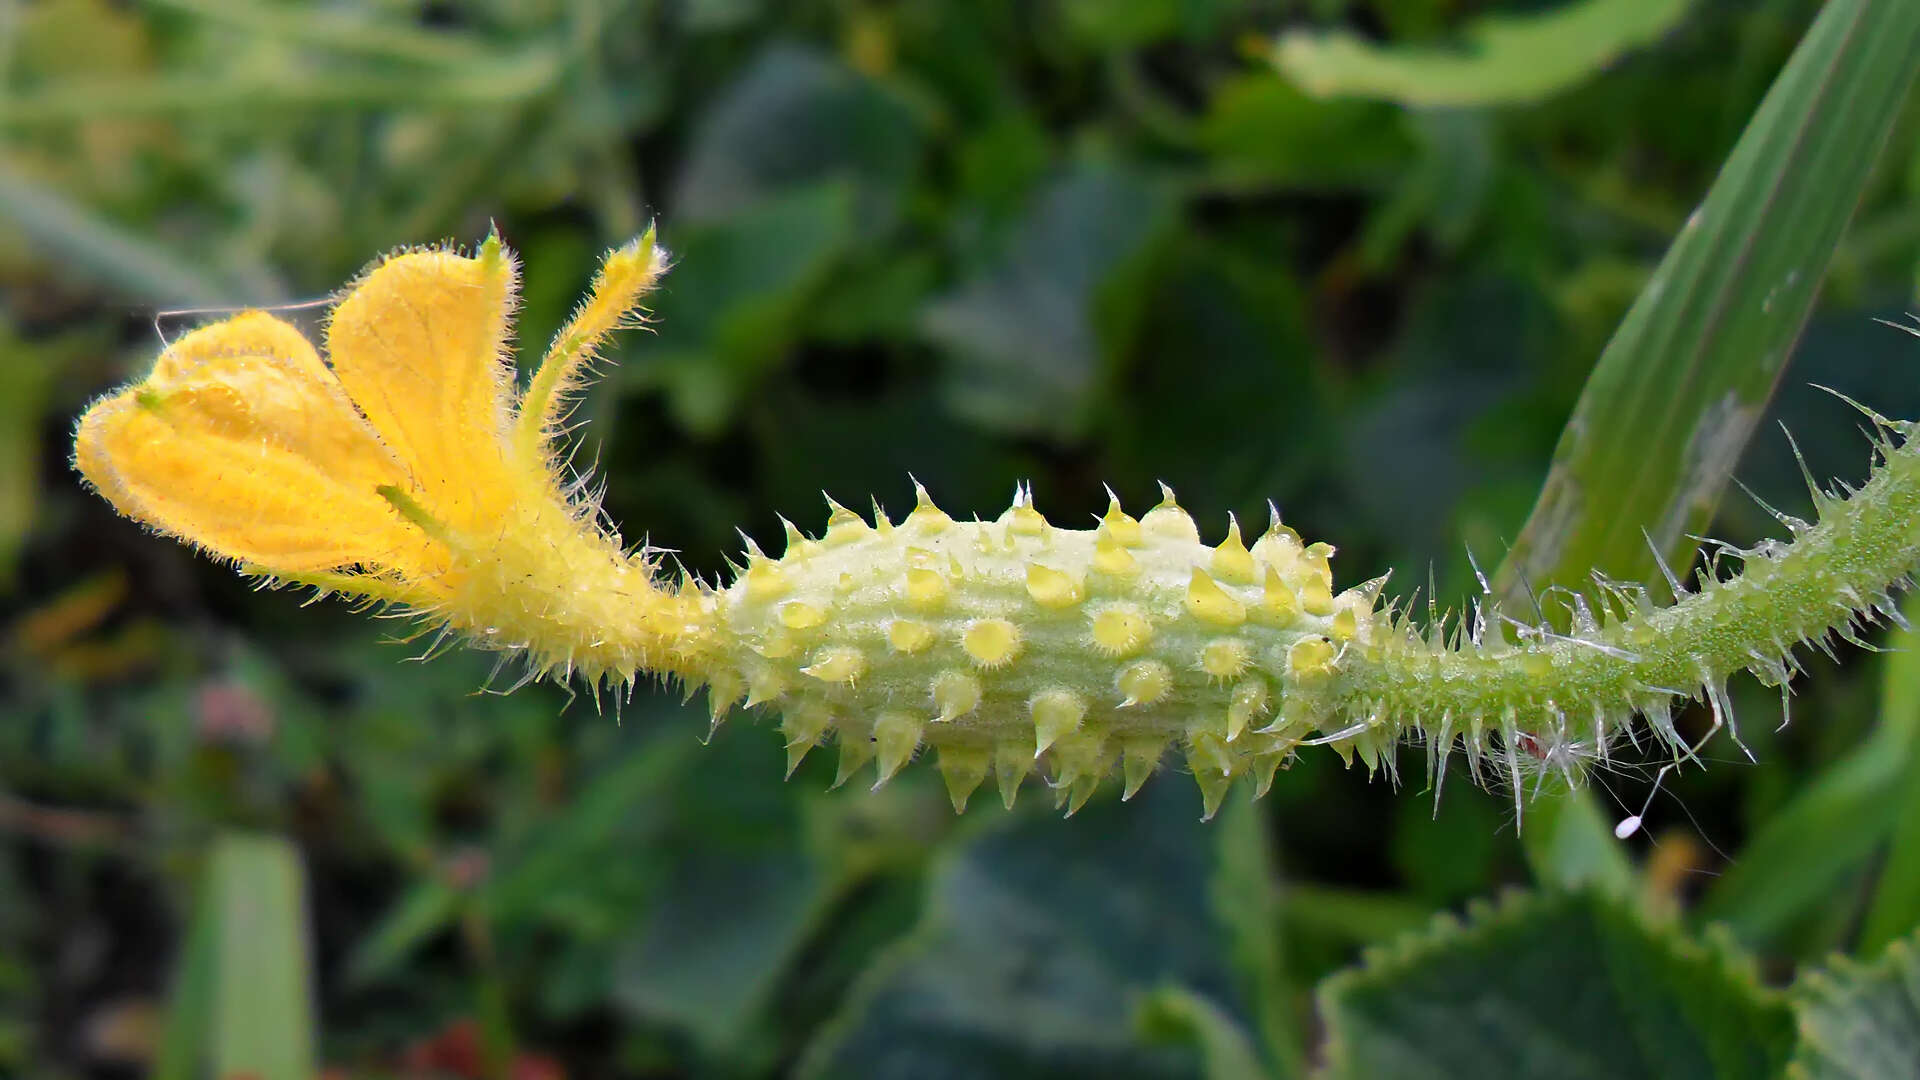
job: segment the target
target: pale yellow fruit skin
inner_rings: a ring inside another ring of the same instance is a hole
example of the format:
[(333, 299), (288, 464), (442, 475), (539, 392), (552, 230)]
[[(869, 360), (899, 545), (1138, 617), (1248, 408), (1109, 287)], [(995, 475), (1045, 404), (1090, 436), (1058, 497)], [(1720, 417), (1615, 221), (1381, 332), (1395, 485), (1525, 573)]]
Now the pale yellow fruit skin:
[(1300, 597), (1331, 595), (1325, 547), (1304, 550), (1295, 534), (1278, 523), (1249, 550), (1236, 528), (1215, 548), (1200, 543), (1194, 522), (1170, 498), (1136, 522), (1115, 504), (1095, 530), (1062, 529), (1046, 521), (1023, 496), (994, 522), (956, 522), (921, 493), (919, 506), (897, 525), (880, 516), (872, 524), (836, 506), (822, 538), (794, 536), (778, 561), (755, 553), (718, 605), (725, 670), (711, 673), (717, 710), (739, 695), (784, 714), (790, 747), (800, 752), (831, 737), (859, 756), (881, 722), (917, 721), (919, 738), (950, 757), (1030, 762), (1057, 747), (1045, 764), (1054, 783), (1068, 785), (1118, 766), (1124, 748), (1151, 764), (1169, 744), (1198, 753), (1203, 765), (1223, 772), (1270, 771), (1298, 739), (1313, 731), (1321, 718), (1307, 687), (1343, 646), (1372, 632), (1371, 596), (1355, 593), (1305, 608)]

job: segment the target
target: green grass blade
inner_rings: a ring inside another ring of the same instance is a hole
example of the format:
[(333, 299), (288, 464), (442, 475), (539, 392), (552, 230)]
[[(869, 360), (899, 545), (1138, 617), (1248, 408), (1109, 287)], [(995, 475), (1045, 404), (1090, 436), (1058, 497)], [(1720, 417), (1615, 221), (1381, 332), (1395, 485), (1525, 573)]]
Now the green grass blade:
[(564, 67), (559, 51), (536, 45), (518, 54), (489, 59), (483, 66), (431, 74), (363, 72), (354, 74), (282, 72), (211, 78), (191, 73), (170, 73), (144, 78), (117, 78), (67, 82), (0, 100), (0, 130), (62, 129), (78, 123), (105, 119), (220, 114), (236, 116), (265, 125), (277, 122), (277, 114), (288, 112), (413, 107), (485, 108), (520, 105), (552, 90)]
[(1703, 204), (1690, 219), (1603, 353), (1560, 441), (1546, 486), (1498, 577), (1496, 591), (1517, 600), (1522, 582), (1584, 586), (1591, 568), (1629, 582), (1658, 580), (1643, 528), (1671, 564), (1686, 564), (1713, 512), (1729, 472), (1761, 414), (1816, 296), (1817, 288), (1913, 80), (1920, 43), (1920, 6), (1905, 0), (1835, 0), (1824, 7), (1741, 137)]
[(281, 838), (235, 834), (217, 840), (209, 865), (208, 895), (216, 915), (218, 941), (215, 954), (211, 1041), (212, 1076), (222, 1077), (252, 1076), (261, 1080), (305, 1080), (315, 1073), (314, 1009), (302, 862), (296, 848)]
[(1691, 0), (1577, 0), (1541, 12), (1485, 16), (1468, 25), (1460, 48), (1377, 45), (1348, 32), (1294, 32), (1281, 37), (1274, 50), (1273, 62), (1295, 84), (1315, 96), (1359, 96), (1423, 107), (1465, 107), (1535, 102), (1586, 80), (1626, 52), (1657, 40), (1681, 20)]
[(106, 285), (125, 297), (157, 305), (208, 306), (234, 303), (237, 299), (256, 299), (220, 279), (208, 276), (192, 263), (102, 217), (59, 192), (19, 174), (0, 159), (0, 227), (10, 224), (67, 273)]
[[(1894, 819), (1891, 846), (1856, 946), (1857, 955), (1873, 957), (1920, 925), (1920, 783), (1916, 783), (1916, 773), (1920, 773), (1920, 631), (1901, 630), (1888, 644), (1881, 695), (1880, 728), (1872, 743), (1895, 743), (1900, 770), (1888, 796), (1899, 809)], [(1920, 602), (1910, 597), (1902, 609), (1910, 621), (1920, 616)]]
[(160, 1033), (153, 1070), (155, 1080), (194, 1080), (199, 1077), (253, 1077), (259, 1080), (306, 1080), (315, 1073), (313, 973), (308, 945), (303, 866), (297, 850), (287, 840), (230, 832), (214, 841), (173, 985), (165, 1024)]
[(194, 909), (169, 990), (165, 1019), (159, 1035), (151, 1075), (154, 1080), (196, 1080), (203, 1075), (203, 1054), (211, 1024), (218, 943), (218, 917), (211, 890), (204, 890)]
[[(1214, 911), (1231, 941), (1230, 950), (1253, 1020), (1273, 1063), (1271, 1080), (1306, 1076), (1306, 1038), (1293, 1005), (1283, 946), (1279, 873), (1272, 859), (1273, 844), (1269, 820), (1255, 803), (1238, 802), (1227, 807), (1218, 824), (1218, 865), (1211, 887)], [(1175, 995), (1161, 1002), (1183, 1028), (1196, 1033), (1209, 1061), (1223, 1064), (1209, 1067), (1209, 1077), (1235, 1074), (1239, 1066), (1224, 1063), (1238, 1058), (1231, 1036), (1235, 1030), (1213, 1022), (1215, 1007), (1204, 999), (1179, 997), (1186, 991), (1173, 988), (1161, 992)]]
[[(1527, 587), (1584, 586), (1591, 569), (1628, 581), (1658, 581), (1654, 547), (1671, 565), (1686, 566), (1716, 506), (1725, 481), (1762, 412), (1816, 296), (1817, 288), (1912, 83), (1920, 40), (1920, 5), (1905, 0), (1834, 0), (1823, 8), (1746, 128), (1700, 208), (1692, 215), (1599, 360), (1563, 434), (1544, 490), (1494, 582), (1496, 594), (1512, 609), (1526, 604)], [(1593, 849), (1601, 814), (1547, 810), (1544, 825), (1578, 828), (1591, 835), (1564, 839), (1550, 829), (1530, 828), (1526, 846), (1542, 879), (1557, 880), (1553, 851)]]
[(1740, 1080), (1776, 1076), (1794, 1041), (1791, 1020), (1779, 995), (1761, 986), (1742, 955), (1725, 943), (1686, 938), (1675, 926), (1648, 917), (1620, 899), (1595, 894), (1549, 892), (1471, 906), (1464, 921), (1444, 916), (1388, 947), (1368, 951), (1362, 963), (1322, 982), (1317, 992), (1326, 1033), (1321, 1080), (1417, 1077), (1427, 1080), (1569, 1077), (1628, 1080), (1650, 1077)]
[(1769, 819), (1714, 882), (1695, 912), (1701, 921), (1724, 924), (1744, 943), (1764, 944), (1813, 910), (1830, 906), (1847, 879), (1871, 859), (1894, 824), (1909, 755), (1904, 740), (1884, 730), (1826, 769)]

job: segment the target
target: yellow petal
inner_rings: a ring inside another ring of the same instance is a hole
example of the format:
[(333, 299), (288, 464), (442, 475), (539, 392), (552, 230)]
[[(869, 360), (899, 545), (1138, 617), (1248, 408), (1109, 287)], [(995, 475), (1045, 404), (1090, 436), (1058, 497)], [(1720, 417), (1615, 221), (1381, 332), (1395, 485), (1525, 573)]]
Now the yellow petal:
[(164, 353), (147, 381), (98, 402), (83, 416), (76, 438), (75, 464), (121, 512), (226, 557), (289, 573), (362, 565), (425, 572), (445, 559), (432, 542), (400, 519), (375, 488), (403, 481), (404, 474), (296, 330), (265, 313), (249, 312), (190, 334)]
[(632, 320), (643, 296), (652, 289), (666, 269), (666, 251), (656, 243), (655, 230), (651, 226), (640, 238), (607, 254), (587, 296), (556, 337), (532, 379), (518, 413), (517, 452), (531, 458), (549, 453), (540, 443), (551, 440), (561, 426), (569, 399), (580, 389), (603, 341), (618, 327)]
[(164, 400), (182, 393), (195, 402), (195, 408), (177, 418), (237, 432), (260, 430), (291, 453), (325, 465), (329, 476), (343, 486), (368, 492), (405, 475), (402, 466), (382, 444), (305, 337), (296, 328), (266, 312), (248, 311), (186, 335), (163, 353), (143, 386)]
[(201, 366), (209, 360), (225, 357), (260, 355), (278, 357), (305, 377), (324, 382), (328, 381), (326, 368), (308, 338), (297, 328), (266, 311), (248, 310), (196, 329), (169, 345), (156, 361), (146, 381), (151, 384), (164, 384), (192, 378)]
[(338, 381), (404, 467), (422, 504), (436, 517), (461, 530), (486, 530), (511, 504), (524, 476), (508, 459), (505, 439), (513, 375), (506, 344), (516, 274), (511, 259), (492, 237), (472, 259), (446, 250), (414, 251), (393, 256), (368, 273), (333, 311), (327, 335), (328, 358)]

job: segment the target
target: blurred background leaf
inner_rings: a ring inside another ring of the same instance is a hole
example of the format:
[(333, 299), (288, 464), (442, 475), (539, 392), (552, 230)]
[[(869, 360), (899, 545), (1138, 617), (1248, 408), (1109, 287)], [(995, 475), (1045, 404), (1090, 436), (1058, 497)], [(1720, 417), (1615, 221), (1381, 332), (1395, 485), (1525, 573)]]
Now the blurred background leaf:
[(1630, 909), (1593, 893), (1566, 895), (1517, 899), (1473, 911), (1465, 925), (1443, 918), (1427, 933), (1375, 951), (1361, 969), (1327, 982), (1320, 993), (1329, 1030), (1329, 1075), (1336, 1077), (1643, 1077), (1750, 1077), (1774, 1075), (1792, 1045), (1785, 1005), (1723, 948), (1684, 941), (1670, 930), (1649, 927)]
[(1627, 51), (1656, 42), (1688, 12), (1691, 0), (1571, 0), (1546, 10), (1484, 15), (1461, 29), (1459, 42), (1441, 46), (1378, 46), (1348, 31), (1287, 33), (1274, 46), (1273, 61), (1284, 76), (1314, 95), (1370, 97), (1418, 107), (1470, 107), (1528, 103), (1565, 89), (1601, 71)]
[(806, 1075), (924, 1076), (931, 1070), (950, 1076), (1004, 1077), (1057, 1075), (1062, 1068), (1099, 1070), (1105, 1076), (1193, 1076), (1197, 1062), (1191, 1054), (1128, 1034), (1131, 1016), (1163, 982), (1190, 989), (1229, 1010), (1243, 1030), (1247, 1021), (1224, 958), (1225, 930), (1211, 914), (1205, 887), (1218, 868), (1221, 836), (1198, 821), (1193, 793), (1171, 784), (1152, 784), (1128, 805), (1109, 800), (1065, 821), (1029, 814), (987, 824), (933, 873), (923, 922), (876, 964), (849, 1004), (810, 1050)]
[(258, 1076), (265, 1080), (302, 1080), (315, 1074), (314, 1003), (304, 876), (298, 851), (279, 838), (233, 833), (213, 841), (201, 890), (155, 1072), (159, 1077)]
[(1909, 1075), (1920, 1066), (1920, 967), (1917, 963), (1911, 936), (1891, 943), (1866, 964), (1838, 958), (1831, 966), (1806, 972), (1793, 988), (1793, 1004), (1801, 1041), (1792, 1061), (1792, 1076), (1809, 1080), (1874, 1080)]

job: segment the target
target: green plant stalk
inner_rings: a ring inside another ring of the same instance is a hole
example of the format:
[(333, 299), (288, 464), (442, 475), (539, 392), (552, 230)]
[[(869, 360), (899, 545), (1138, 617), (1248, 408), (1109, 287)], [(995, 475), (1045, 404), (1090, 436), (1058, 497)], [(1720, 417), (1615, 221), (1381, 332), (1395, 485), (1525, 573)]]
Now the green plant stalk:
[[(1527, 592), (1558, 585), (1585, 589), (1590, 571), (1657, 585), (1655, 558), (1683, 567), (1690, 564), (1729, 475), (1782, 370), (1851, 214), (1892, 129), (1913, 78), (1911, 58), (1920, 46), (1920, 7), (1895, 0), (1841, 0), (1825, 5), (1748, 125), (1699, 210), (1692, 216), (1603, 353), (1562, 437), (1547, 482), (1515, 545), (1495, 575), (1495, 591), (1508, 611), (1531, 610)], [(1587, 852), (1601, 861), (1581, 869), (1624, 887), (1632, 870), (1605, 831), (1600, 810), (1584, 790), (1543, 797), (1523, 841), (1537, 876), (1562, 883), (1567, 851)], [(1582, 805), (1555, 809), (1558, 800)]]

